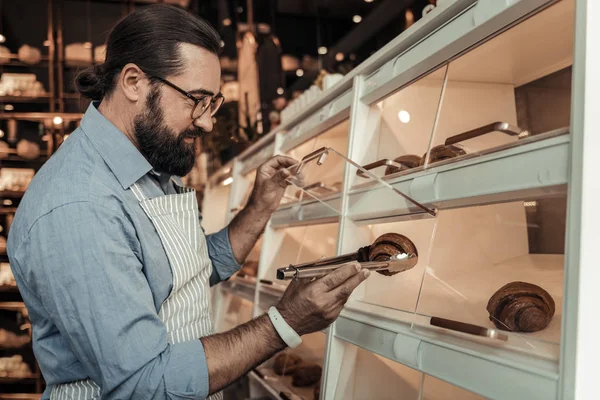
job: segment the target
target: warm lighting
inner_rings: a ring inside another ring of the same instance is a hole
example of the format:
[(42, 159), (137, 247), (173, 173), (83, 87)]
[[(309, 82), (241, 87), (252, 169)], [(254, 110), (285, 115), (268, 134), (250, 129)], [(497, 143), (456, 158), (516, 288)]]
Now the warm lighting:
[(221, 48), (223, 48), (225, 46), (225, 42), (221, 40), (220, 43)]
[(345, 57), (343, 53), (339, 52), (341, 53), (337, 53), (335, 57), (336, 61), (340, 62), (344, 60)]
[(83, 47), (87, 49), (91, 49), (92, 47), (92, 43), (90, 42), (85, 42), (84, 44), (83, 42)]
[(524, 201), (524, 206), (527, 207), (536, 207), (537, 205), (537, 201), (526, 201), (525, 203)]
[(410, 9), (405, 10), (406, 28), (407, 28), (413, 25), (415, 21), (414, 15)]
[(318, 52), (320, 55), (324, 55), (327, 54), (328, 49), (326, 48), (328, 47), (322, 46), (318, 48)]
[(53, 121), (54, 125), (58, 125), (62, 124), (63, 120), (60, 116), (55, 116), (53, 119)]
[(6, 40), (5, 36), (1, 34), (0, 35), (0, 43), (4, 43)]
[(363, 0), (367, 3), (371, 3), (375, 0)]
[(3, 205), (8, 206), (10, 206), (14, 203), (11, 200), (7, 199), (3, 201)]
[(4, 110), (7, 111), (12, 111), (14, 110), (14, 106), (10, 104), (6, 104), (4, 107)]
[(223, 181), (222, 184), (224, 186), (226, 186), (232, 183), (233, 181), (233, 177), (229, 177)]
[(65, 134), (63, 137), (63, 141), (65, 141), (69, 138), (69, 134)]
[(50, 40), (46, 40), (43, 42), (43, 46), (46, 47), (50, 47), (51, 43), (51, 41)]
[(0, 138), (4, 137), (5, 134), (3, 130), (0, 129)]
[(278, 87), (280, 88), (277, 88), (277, 94), (279, 95), (283, 95), (284, 93), (284, 89), (282, 87)]
[(409, 112), (405, 110), (401, 110), (398, 114), (399, 121), (400, 120), (402, 123), (406, 123), (410, 122), (410, 117), (411, 119)]
[(223, 21), (223, 25), (226, 26), (230, 26), (232, 22), (230, 18), (225, 18)]
[(353, 18), (353, 22), (356, 23), (360, 23), (362, 21), (362, 17), (359, 15), (354, 15)]
[(1, 225), (0, 228), (0, 232), (3, 232), (4, 229)]
[(302, 77), (304, 75), (304, 71), (302, 69), (298, 69), (296, 72), (296, 74), (298, 77)]

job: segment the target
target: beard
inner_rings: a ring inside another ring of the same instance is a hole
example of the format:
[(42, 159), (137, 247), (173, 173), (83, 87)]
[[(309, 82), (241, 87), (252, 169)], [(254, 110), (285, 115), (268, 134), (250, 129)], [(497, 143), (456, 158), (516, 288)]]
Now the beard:
[(187, 175), (194, 166), (196, 155), (195, 143), (185, 143), (184, 138), (200, 138), (203, 132), (200, 128), (188, 129), (177, 135), (164, 121), (164, 114), (159, 104), (161, 94), (157, 85), (150, 90), (146, 100), (146, 111), (134, 118), (134, 132), (140, 152), (152, 166), (155, 171), (181, 177)]

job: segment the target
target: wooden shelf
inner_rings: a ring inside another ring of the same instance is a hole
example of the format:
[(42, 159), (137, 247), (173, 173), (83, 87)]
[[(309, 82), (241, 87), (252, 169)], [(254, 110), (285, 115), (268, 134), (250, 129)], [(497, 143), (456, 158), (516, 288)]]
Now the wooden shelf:
[(0, 302), (0, 310), (16, 311), (20, 311), (21, 309), (26, 308), (24, 302)]
[(39, 400), (42, 394), (38, 393), (6, 393), (4, 394), (0, 394), (0, 400)]
[(6, 191), (0, 191), (0, 198), (13, 198), (15, 199), (22, 198), (25, 192), (17, 191), (8, 191), (4, 190)]
[(26, 377), (0, 377), (0, 384), (16, 384), (29, 383), (34, 384), (37, 378), (34, 374), (30, 376)]
[(49, 63), (48, 64), (47, 56), (45, 60), (43, 59), (39, 62), (35, 64), (31, 64), (25, 63), (17, 59), (18, 60), (11, 60), (10, 62), (6, 63), (0, 63), (0, 68), (7, 67), (14, 67), (35, 68), (44, 68), (48, 67)]
[(8, 112), (0, 112), (0, 119), (14, 119), (18, 120), (39, 121), (51, 120), (57, 116), (61, 117), (65, 122), (68, 121), (79, 120), (83, 117), (83, 113), (60, 113), (58, 112), (54, 113), (48, 112), (14, 112), (16, 113)]
[(0, 96), (0, 103), (46, 103), (51, 100), (51, 96), (47, 94), (43, 95), (35, 96)]

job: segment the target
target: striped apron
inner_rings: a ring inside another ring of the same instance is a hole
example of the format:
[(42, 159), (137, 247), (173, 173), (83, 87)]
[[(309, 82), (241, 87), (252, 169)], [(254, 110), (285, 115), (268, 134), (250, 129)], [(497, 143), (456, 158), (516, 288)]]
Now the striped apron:
[[(173, 289), (161, 306), (158, 315), (166, 327), (169, 343), (174, 344), (194, 340), (213, 333), (213, 326), (211, 318), (209, 277), (212, 271), (212, 264), (209, 258), (205, 235), (199, 224), (199, 214), (195, 190), (176, 186), (178, 194), (161, 196), (150, 199), (145, 196), (139, 185), (135, 183), (131, 188), (142, 208), (153, 224), (159, 235), (169, 261), (173, 277)], [(88, 379), (54, 386), (51, 393), (50, 400), (89, 400), (102, 398), (100, 388), (92, 380)], [(210, 400), (222, 400), (222, 393), (217, 393), (209, 397)]]

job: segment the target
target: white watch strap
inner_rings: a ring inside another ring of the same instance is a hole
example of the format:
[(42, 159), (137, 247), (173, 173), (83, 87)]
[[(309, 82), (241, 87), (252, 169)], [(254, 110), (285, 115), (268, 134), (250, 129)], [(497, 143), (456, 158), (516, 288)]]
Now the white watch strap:
[(276, 308), (273, 306), (269, 308), (268, 313), (270, 319), (275, 329), (278, 333), (282, 340), (291, 348), (295, 348), (302, 343), (302, 339), (287, 323)]

